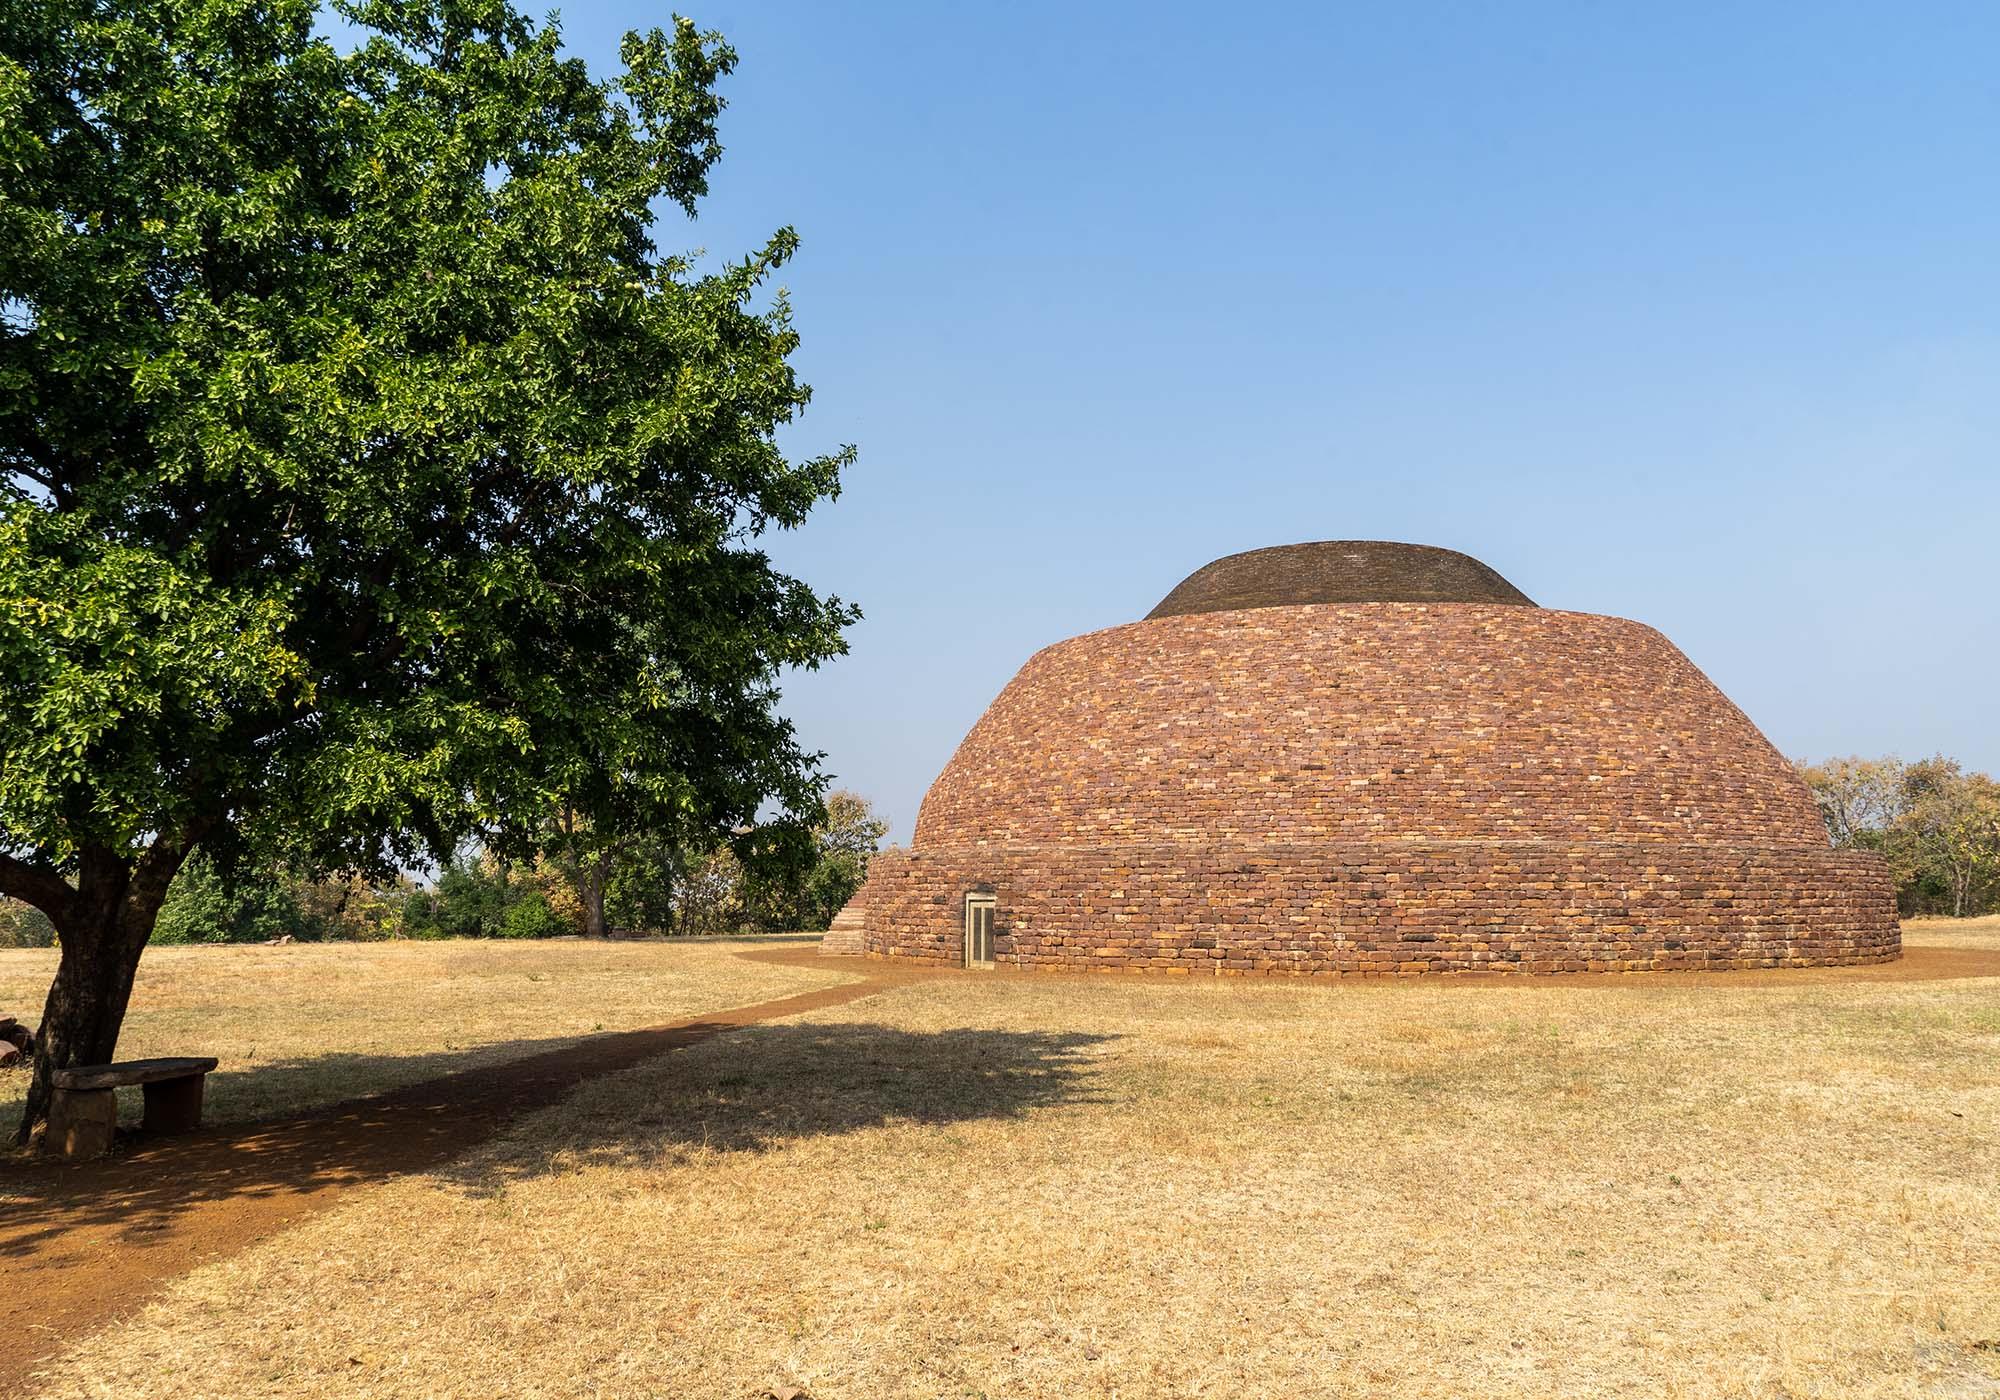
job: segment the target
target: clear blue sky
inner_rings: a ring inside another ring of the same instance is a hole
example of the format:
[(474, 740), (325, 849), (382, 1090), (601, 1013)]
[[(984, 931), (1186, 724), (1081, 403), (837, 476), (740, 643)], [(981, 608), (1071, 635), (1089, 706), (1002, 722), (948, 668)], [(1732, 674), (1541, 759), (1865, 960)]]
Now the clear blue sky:
[[(1308, 539), (1366, 537), (1449, 545), (1486, 560), (1544, 605), (1634, 617), (1662, 628), (1789, 754), (1946, 752), (2000, 771), (2000, 179), (2000, 6), (1977, 4), (1556, 5), (806, 4), (763, 0), (690, 9), (740, 49), (713, 196), (697, 224), (663, 220), (663, 240), (735, 255), (790, 222), (804, 241), (789, 278), (815, 403), (788, 443), (797, 452), (852, 441), (861, 455), (843, 498), (772, 551), (788, 568), (866, 609), (848, 658), (788, 684), (786, 708), (841, 782), (877, 800), (906, 841), (922, 792), (993, 695), (1039, 645), (1141, 616), (1184, 574), (1225, 552)], [(607, 66), (623, 28), (667, 22), (666, 10), (572, 2), (562, 13), (572, 47)]]

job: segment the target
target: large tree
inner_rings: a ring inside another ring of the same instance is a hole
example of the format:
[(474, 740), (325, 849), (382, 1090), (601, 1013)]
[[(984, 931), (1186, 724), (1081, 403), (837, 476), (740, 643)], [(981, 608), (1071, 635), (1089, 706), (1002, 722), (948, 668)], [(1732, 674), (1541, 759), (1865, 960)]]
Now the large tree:
[(625, 39), (620, 74), (602, 82), (505, 0), (346, 0), (329, 41), (314, 0), (41, 0), (0, 10), (0, 888), (46, 912), (62, 942), (22, 1136), (45, 1114), (52, 1070), (112, 1057), (135, 971), (170, 880), (197, 848), (225, 864), (252, 850), (318, 869), (377, 870), (448, 853), (466, 832), (534, 824), (561, 807), (731, 828), (768, 802), (813, 811), (822, 783), (773, 705), (776, 675), (838, 654), (851, 609), (774, 570), (756, 540), (834, 494), (849, 452), (788, 460), (774, 434), (805, 405), (785, 298), (766, 284), (795, 246), (789, 229), (742, 262), (697, 265), (654, 246), (657, 210), (693, 211), (717, 155), (718, 84), (735, 55), (688, 23)]
[(1903, 786), (1905, 798), (1893, 832), (1912, 857), (1917, 868), (1935, 875), (1943, 884), (1953, 917), (1964, 917), (1973, 912), (1969, 902), (1976, 888), (2000, 869), (2000, 784), (1984, 773), (1966, 773), (1958, 761), (1940, 756), (1906, 765)]
[(1906, 805), (1905, 783), (1906, 765), (1894, 757), (1872, 760), (1853, 756), (1830, 758), (1818, 764), (1800, 760), (1795, 765), (1814, 796), (1833, 844), (1844, 848), (1870, 844), (1899, 819)]
[(823, 930), (865, 882), (868, 866), (889, 826), (876, 815), (869, 800), (852, 791), (836, 790), (827, 795), (823, 811), (802, 834), (804, 839), (773, 849), (763, 866), (745, 865), (743, 899), (751, 920), (763, 928), (790, 930)]
[(1921, 761), (1832, 759), (1820, 764), (1799, 763), (1799, 772), (1813, 792), (1835, 844), (1880, 851), (1897, 881), (1899, 904), (1906, 914), (1945, 911), (1959, 918), (1975, 914), (1989, 904), (2000, 876), (2000, 784), (1984, 773), (1967, 772), (1959, 761), (1939, 755)]

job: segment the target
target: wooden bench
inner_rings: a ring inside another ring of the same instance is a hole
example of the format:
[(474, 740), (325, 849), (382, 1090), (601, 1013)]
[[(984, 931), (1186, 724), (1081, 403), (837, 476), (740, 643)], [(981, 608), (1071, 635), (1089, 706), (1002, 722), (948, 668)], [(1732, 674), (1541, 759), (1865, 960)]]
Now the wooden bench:
[(117, 1119), (116, 1088), (134, 1085), (144, 1086), (143, 1130), (154, 1133), (187, 1133), (200, 1125), (205, 1076), (218, 1066), (216, 1058), (158, 1058), (112, 1064), (74, 1067), (56, 1071), (46, 1142), (50, 1149), (70, 1158), (102, 1156), (111, 1149)]

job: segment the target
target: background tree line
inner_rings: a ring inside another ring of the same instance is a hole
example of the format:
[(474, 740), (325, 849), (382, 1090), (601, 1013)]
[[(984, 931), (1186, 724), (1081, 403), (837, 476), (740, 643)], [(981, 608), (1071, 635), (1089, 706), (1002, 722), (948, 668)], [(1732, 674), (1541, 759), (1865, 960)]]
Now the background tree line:
[(1849, 757), (1796, 765), (1813, 793), (1835, 845), (1873, 850), (1883, 855), (1897, 882), (1899, 912), (1906, 916), (1928, 914), (1967, 917), (2000, 911), (2000, 784), (1983, 772), (1967, 772), (1959, 762), (1940, 755), (1911, 763), (1892, 756), (1876, 759)]
[[(161, 944), (252, 943), (288, 936), (304, 941), (471, 937), (538, 938), (590, 932), (644, 936), (695, 935), (823, 929), (860, 886), (887, 827), (863, 796), (835, 790), (803, 842), (774, 843), (754, 850), (754, 828), (731, 833), (732, 839), (628, 839), (612, 844), (606, 859), (574, 860), (574, 830), (522, 858), (506, 859), (478, 842), (466, 845), (430, 879), (310, 878), (282, 865), (225, 872), (209, 859), (196, 856), (175, 876), (152, 938)], [(56, 933), (45, 916), (26, 903), (0, 898), (0, 946), (50, 946)], [(593, 904), (603, 923), (593, 930)]]

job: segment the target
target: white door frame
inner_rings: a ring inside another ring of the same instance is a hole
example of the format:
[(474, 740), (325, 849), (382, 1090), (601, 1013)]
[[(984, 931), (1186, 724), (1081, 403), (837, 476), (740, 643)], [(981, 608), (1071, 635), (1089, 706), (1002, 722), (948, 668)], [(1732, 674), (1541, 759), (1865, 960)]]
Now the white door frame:
[[(990, 969), (994, 967), (993, 951), (997, 898), (992, 893), (970, 892), (965, 897), (964, 925), (963, 966), (974, 969)], [(977, 956), (983, 951), (984, 958)]]

